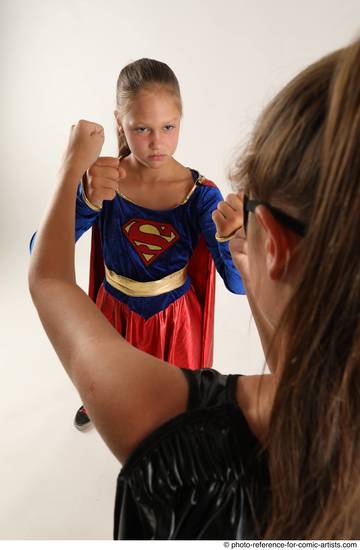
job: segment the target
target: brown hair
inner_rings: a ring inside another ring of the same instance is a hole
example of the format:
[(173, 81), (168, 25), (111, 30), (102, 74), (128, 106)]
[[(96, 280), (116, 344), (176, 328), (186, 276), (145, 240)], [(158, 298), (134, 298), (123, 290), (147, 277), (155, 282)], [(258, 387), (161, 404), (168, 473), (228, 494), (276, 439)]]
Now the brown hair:
[(282, 539), (343, 539), (354, 537), (359, 525), (360, 483), (360, 217), (360, 40), (348, 47), (332, 53), (304, 70), (279, 93), (264, 112), (256, 126), (245, 155), (236, 164), (234, 176), (254, 197), (265, 200), (307, 223), (307, 234), (301, 241), (298, 253), (301, 258), (295, 292), (286, 309), (275, 336), (285, 342), (286, 352), (269, 427), (268, 449), (271, 490), (271, 512), (265, 531), (265, 538)]
[[(146, 58), (142, 58), (125, 66), (120, 72), (117, 83), (116, 98), (117, 110), (121, 119), (130, 108), (138, 93), (143, 90), (149, 90), (155, 87), (160, 87), (165, 88), (168, 93), (174, 96), (178, 104), (180, 115), (182, 114), (182, 104), (179, 83), (172, 69), (165, 63), (155, 60)], [(124, 133), (118, 131), (118, 139), (119, 157), (128, 156), (130, 152)]]

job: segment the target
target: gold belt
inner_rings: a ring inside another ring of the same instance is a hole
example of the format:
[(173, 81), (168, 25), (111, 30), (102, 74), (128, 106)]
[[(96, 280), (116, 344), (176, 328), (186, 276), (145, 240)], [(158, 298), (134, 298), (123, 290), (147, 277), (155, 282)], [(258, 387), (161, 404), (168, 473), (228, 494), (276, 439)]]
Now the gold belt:
[(139, 297), (145, 297), (156, 296), (169, 291), (174, 290), (184, 284), (186, 280), (187, 270), (187, 266), (161, 279), (153, 281), (143, 282), (136, 281), (118, 274), (108, 269), (105, 264), (105, 276), (108, 283), (115, 288), (128, 296)]

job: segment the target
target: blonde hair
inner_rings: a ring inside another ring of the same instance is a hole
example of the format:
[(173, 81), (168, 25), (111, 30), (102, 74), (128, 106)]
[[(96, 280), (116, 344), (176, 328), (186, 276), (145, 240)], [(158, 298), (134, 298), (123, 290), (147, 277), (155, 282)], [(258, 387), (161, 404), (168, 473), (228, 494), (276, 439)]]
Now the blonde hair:
[[(139, 92), (143, 90), (150, 90), (157, 87), (163, 88), (176, 99), (181, 116), (182, 113), (182, 103), (179, 83), (172, 69), (165, 63), (155, 60), (146, 58), (142, 58), (125, 66), (120, 72), (117, 83), (116, 96), (116, 104), (118, 113), (120, 118), (124, 116), (129, 110)], [(118, 131), (118, 141), (119, 157), (128, 156), (130, 152), (124, 133)]]

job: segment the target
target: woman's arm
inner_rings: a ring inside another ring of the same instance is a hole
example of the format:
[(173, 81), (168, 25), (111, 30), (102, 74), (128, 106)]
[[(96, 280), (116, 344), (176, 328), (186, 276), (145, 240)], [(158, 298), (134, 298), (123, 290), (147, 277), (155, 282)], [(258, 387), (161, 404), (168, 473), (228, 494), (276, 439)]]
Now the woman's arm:
[(100, 217), (101, 213), (101, 209), (98, 207), (96, 211), (93, 205), (92, 207), (89, 202), (86, 202), (86, 196), (84, 190), (84, 182), (82, 181), (78, 186), (76, 195), (75, 224), (75, 241), (78, 241), (80, 237), (94, 225)]
[(29, 285), (33, 300), (48, 336), (69, 376), (77, 388), (96, 427), (110, 448), (120, 461), (124, 461), (128, 455), (141, 440), (163, 422), (185, 410), (187, 399), (187, 383), (181, 371), (136, 349), (122, 339), (84, 292), (76, 285), (74, 263), (74, 236), (76, 191), (79, 180), (88, 167), (95, 162), (100, 152), (104, 139), (102, 126), (81, 120), (72, 130), (68, 146), (60, 173), (58, 186), (46, 216), (38, 232), (37, 241), (30, 264)]
[[(100, 211), (95, 211), (88, 206), (85, 201), (83, 197), (83, 187), (81, 182), (78, 186), (76, 198), (76, 206), (75, 229), (75, 241), (77, 242), (80, 238), (96, 221), (100, 215)], [(37, 232), (35, 232), (30, 239), (29, 248), (30, 253), (32, 253), (37, 239)]]

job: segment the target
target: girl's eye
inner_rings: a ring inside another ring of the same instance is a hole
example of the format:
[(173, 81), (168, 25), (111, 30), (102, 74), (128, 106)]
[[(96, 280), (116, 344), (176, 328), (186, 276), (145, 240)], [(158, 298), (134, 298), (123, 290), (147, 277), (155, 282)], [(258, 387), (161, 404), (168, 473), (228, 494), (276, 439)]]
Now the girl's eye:
[(134, 130), (138, 133), (146, 133), (144, 132), (148, 129), (145, 127), (139, 127)]

